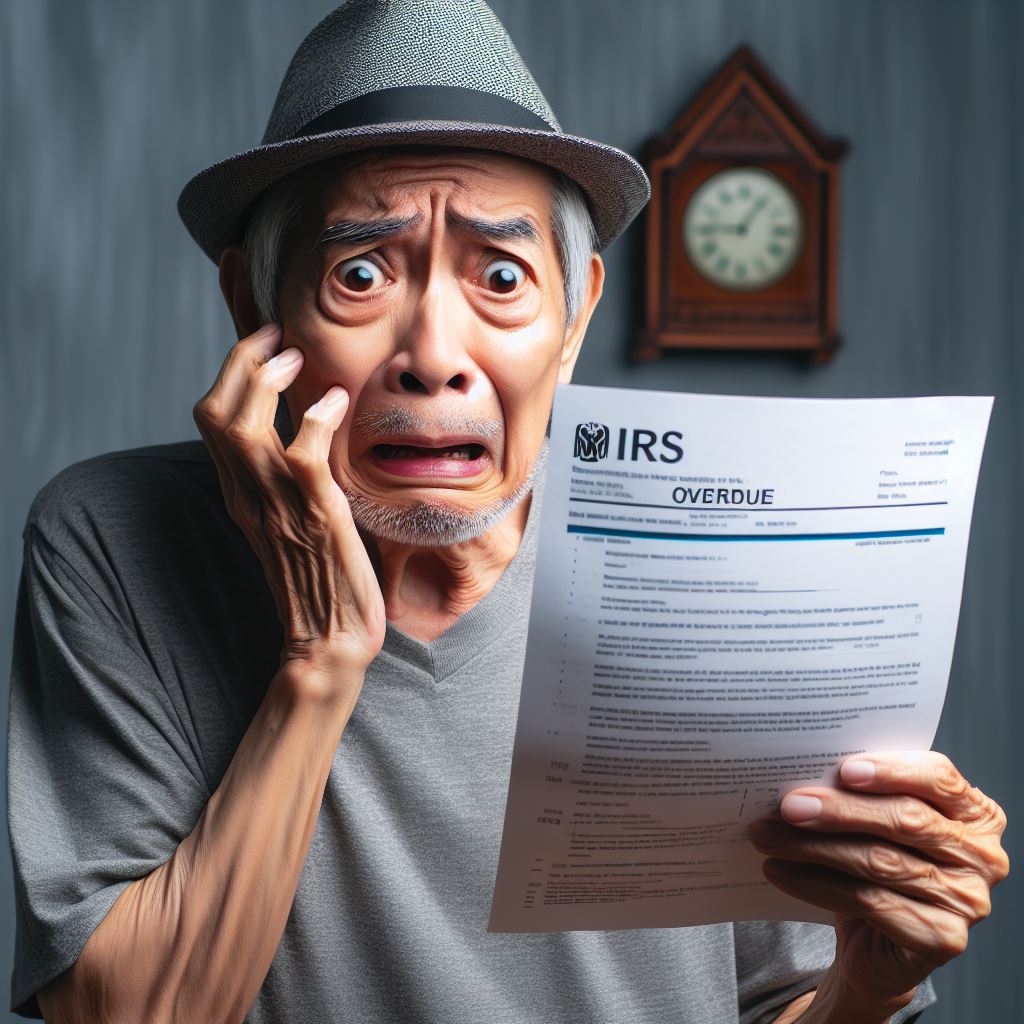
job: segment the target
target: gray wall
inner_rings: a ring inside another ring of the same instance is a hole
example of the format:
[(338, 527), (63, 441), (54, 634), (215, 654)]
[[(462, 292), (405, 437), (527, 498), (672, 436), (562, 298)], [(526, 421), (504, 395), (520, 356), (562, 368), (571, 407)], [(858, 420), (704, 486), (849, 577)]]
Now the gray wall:
[[(667, 126), (704, 77), (742, 40), (752, 44), (823, 129), (852, 141), (843, 170), (840, 317), (845, 346), (830, 367), (814, 369), (787, 357), (684, 354), (641, 369), (628, 366), (623, 353), (641, 317), (642, 239), (639, 224), (607, 253), (608, 283), (579, 364), (576, 382), (704, 392), (807, 396), (877, 396), (958, 393), (997, 395), (978, 497), (949, 699), (936, 746), (950, 753), (971, 780), (1001, 801), (1016, 824), (1024, 819), (1014, 735), (1022, 720), (1021, 653), (1017, 584), (1024, 572), (1024, 546), (1013, 526), (1024, 496), (1021, 480), (1024, 291), (1019, 284), (1024, 198), (1013, 177), (1022, 160), (1024, 4), (1011, 0), (495, 0), (494, 4), (565, 127), (636, 152), (648, 135)], [(8, 665), (22, 526), (30, 500), (43, 483), (67, 464), (99, 452), (197, 437), (190, 407), (212, 382), (233, 336), (212, 266), (190, 240), (174, 212), (178, 190), (197, 169), (258, 142), (287, 61), (308, 29), (334, 5), (326, 0), (176, 0), (170, 3), (9, 0), (0, 6), (0, 200), (3, 204), (2, 349), (4, 496), (0, 526), (0, 664)], [(1016, 923), (1024, 918), (1021, 881), (1012, 877), (998, 890), (994, 915), (975, 929), (966, 955), (936, 975), (942, 1004), (926, 1017), (935, 1022), (1011, 1019), (1019, 955)], [(9, 850), (0, 853), (0, 1001), (4, 1006), (13, 940)], [(1020, 848), (1018, 823), (1006, 837), (1011, 856)]]

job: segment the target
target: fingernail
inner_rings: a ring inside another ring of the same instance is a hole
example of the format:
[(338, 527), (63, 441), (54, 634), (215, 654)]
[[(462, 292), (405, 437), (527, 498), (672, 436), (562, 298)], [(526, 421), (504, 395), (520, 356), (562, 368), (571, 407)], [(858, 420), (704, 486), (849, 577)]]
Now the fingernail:
[(343, 399), (347, 398), (347, 392), (342, 388), (339, 387), (327, 392), (319, 402), (325, 408), (332, 409), (338, 406)]
[(795, 823), (802, 823), (818, 818), (823, 804), (819, 798), (811, 796), (796, 794), (788, 794), (781, 803), (781, 811), (786, 819)]
[(281, 331), (281, 324), (276, 321), (271, 321), (261, 326), (255, 333), (262, 337), (269, 337)]
[(861, 760), (851, 760), (843, 763), (840, 769), (840, 777), (843, 782), (854, 784), (862, 784), (870, 782), (876, 777), (876, 767), (874, 763)]
[(273, 365), (275, 369), (282, 369), (291, 367), (302, 359), (302, 351), (295, 346), (284, 351), (273, 357), (270, 361)]

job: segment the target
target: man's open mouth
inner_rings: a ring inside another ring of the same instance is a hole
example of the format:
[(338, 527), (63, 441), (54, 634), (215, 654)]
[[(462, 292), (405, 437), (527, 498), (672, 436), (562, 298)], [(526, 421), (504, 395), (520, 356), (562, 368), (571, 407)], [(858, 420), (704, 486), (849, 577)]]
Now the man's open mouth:
[[(491, 464), (491, 456), (486, 446), (478, 442), (453, 438), (436, 438), (438, 444), (410, 443), (398, 438), (388, 442), (378, 443), (369, 449), (370, 458), (378, 468), (390, 476), (423, 479), (442, 479), (471, 478), (487, 471)], [(415, 441), (423, 442), (435, 439), (419, 437)]]
[(485, 450), (481, 444), (468, 443), (442, 447), (429, 447), (413, 445), (379, 444), (373, 447), (372, 451), (378, 458), (389, 461), (429, 459), (445, 459), (473, 461), (481, 457)]

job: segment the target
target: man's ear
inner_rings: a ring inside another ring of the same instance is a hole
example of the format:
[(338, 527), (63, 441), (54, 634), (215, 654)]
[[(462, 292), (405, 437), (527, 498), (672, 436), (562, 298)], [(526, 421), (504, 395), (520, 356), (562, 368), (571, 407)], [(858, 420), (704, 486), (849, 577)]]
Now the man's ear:
[(248, 266), (239, 245), (230, 245), (223, 250), (219, 262), (219, 285), (232, 317), (238, 339), (246, 337), (262, 326), (262, 320), (253, 297)]
[(605, 274), (603, 262), (597, 253), (593, 253), (591, 257), (588, 288), (581, 308), (574, 323), (569, 329), (564, 340), (558, 378), (558, 383), (570, 383), (575, 365), (590, 318), (602, 294)]

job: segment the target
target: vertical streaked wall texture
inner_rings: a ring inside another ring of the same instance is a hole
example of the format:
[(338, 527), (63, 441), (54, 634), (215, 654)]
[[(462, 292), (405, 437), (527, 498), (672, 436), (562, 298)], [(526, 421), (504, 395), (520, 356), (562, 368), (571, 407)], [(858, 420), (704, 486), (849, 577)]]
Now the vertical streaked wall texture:
[[(936, 744), (1007, 808), (1012, 821), (1006, 844), (1014, 858), (1024, 815), (1016, 733), (1024, 725), (1020, 597), (1024, 552), (1018, 524), (1022, 502), (1024, 284), (1021, 280), (1024, 197), (1021, 190), (1024, 3), (1013, 0), (494, 0), (495, 7), (566, 129), (637, 152), (648, 135), (665, 128), (708, 74), (739, 42), (750, 42), (826, 133), (848, 137), (853, 149), (843, 166), (839, 317), (846, 345), (830, 366), (815, 370), (790, 357), (684, 354), (636, 369), (623, 356), (642, 315), (642, 225), (638, 224), (607, 253), (608, 283), (579, 362), (576, 382), (644, 388), (819, 397), (995, 393), (996, 403), (979, 490), (949, 699)], [(125, 0), (10, 0), (0, 5), (0, 176), (3, 334), (0, 351), (4, 414), (0, 664), (8, 666), (24, 517), (36, 490), (63, 466), (99, 452), (197, 437), (190, 407), (209, 387), (233, 338), (212, 265), (191, 241), (175, 214), (176, 194), (194, 171), (259, 141), (281, 77), (297, 44), (333, 4), (325, 0), (180, 0), (163, 4)], [(966, 955), (936, 975), (941, 1004), (925, 1016), (931, 1022), (1007, 1020), (1016, 1012), (1023, 885), (1013, 876), (998, 890), (994, 914), (975, 929)], [(9, 849), (0, 853), (0, 993), (5, 1021), (13, 934)]]

